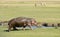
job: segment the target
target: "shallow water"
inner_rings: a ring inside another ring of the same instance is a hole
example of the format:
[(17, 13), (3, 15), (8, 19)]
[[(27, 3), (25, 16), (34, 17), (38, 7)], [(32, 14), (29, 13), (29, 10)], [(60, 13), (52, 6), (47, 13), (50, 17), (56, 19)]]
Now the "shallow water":
[[(48, 27), (42, 26), (36, 27), (38, 26), (31, 26), (32, 29), (41, 28), (54, 28), (52, 27)], [(31, 28), (27, 26), (26, 28), (25, 26), (25, 29), (29, 29)], [(24, 27), (20, 27), (17, 29), (22, 29)]]

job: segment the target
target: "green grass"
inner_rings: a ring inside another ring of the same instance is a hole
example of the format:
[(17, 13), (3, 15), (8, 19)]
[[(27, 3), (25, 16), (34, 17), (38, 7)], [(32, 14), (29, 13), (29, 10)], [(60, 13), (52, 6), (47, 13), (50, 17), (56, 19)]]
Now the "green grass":
[[(12, 1), (14, 2), (0, 2), (0, 4), (3, 4), (1, 5), (0, 6), (0, 21), (7, 21), (13, 18), (20, 17), (20, 16), (27, 17), (31, 17), (36, 19), (37, 21), (42, 22), (60, 22), (60, 7), (46, 7), (42, 6), (44, 7), (39, 6), (35, 7), (31, 5), (32, 6), (28, 5), (30, 6), (26, 5), (25, 4), (33, 4), (35, 2), (27, 2), (29, 1), (25, 2), (16, 2)], [(1, 26), (0, 27), (0, 37), (60, 37), (60, 28), (57, 29), (53, 28), (38, 28), (32, 31), (33, 30), (26, 30), (24, 31), (22, 30), (16, 31), (7, 32), (3, 31), (8, 29), (8, 27), (2, 26)], [(11, 5), (3, 5), (6, 4), (13, 4), (13, 6)], [(14, 4), (18, 4), (20, 5), (17, 5), (14, 6)], [(24, 4), (24, 5), (21, 5), (20, 4)], [(54, 6), (53, 3), (52, 5)]]
[(24, 30), (14, 31), (8, 32), (4, 32), (4, 30), (7, 30), (7, 27), (1, 27), (0, 25), (0, 37), (60, 37), (60, 28), (57, 29), (53, 28), (38, 28), (32, 31), (33, 30), (28, 30), (22, 31)]
[(10, 19), (22, 16), (26, 17), (30, 17), (34, 18), (38, 21), (43, 22), (60, 22), (60, 7), (36, 7), (36, 8), (33, 6), (0, 6), (0, 19), (1, 21), (10, 20)]
[(34, 1), (9, 1), (1, 2), (0, 0), (0, 4), (34, 4), (36, 2)]

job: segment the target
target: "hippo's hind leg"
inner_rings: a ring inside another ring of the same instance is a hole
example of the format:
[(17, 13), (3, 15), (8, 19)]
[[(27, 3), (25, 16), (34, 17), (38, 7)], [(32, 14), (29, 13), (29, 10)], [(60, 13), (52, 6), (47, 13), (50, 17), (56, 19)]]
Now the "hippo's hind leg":
[(8, 32), (11, 31), (12, 25), (8, 25)]
[(13, 26), (13, 30), (17, 30), (15, 26)]
[(14, 27), (13, 25), (13, 30), (17, 30), (15, 25)]

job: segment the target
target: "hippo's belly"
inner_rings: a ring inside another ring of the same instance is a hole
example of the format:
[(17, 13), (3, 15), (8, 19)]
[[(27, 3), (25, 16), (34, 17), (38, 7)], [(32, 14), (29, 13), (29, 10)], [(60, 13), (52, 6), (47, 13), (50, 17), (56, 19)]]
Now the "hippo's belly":
[(19, 24), (15, 24), (15, 27), (20, 27), (27, 26), (22, 23), (17, 23)]

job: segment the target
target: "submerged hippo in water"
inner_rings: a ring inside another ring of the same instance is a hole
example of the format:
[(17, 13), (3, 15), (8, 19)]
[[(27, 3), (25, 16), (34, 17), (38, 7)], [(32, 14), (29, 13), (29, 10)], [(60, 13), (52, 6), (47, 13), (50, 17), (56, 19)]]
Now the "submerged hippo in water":
[(9, 29), (8, 27), (8, 31), (12, 30), (10, 29), (13, 28), (13, 30), (17, 30), (16, 27), (23, 27), (23, 31), (25, 27), (28, 26), (32, 29), (31, 26), (35, 25), (36, 27), (37, 25), (37, 24), (36, 20), (32, 18), (22, 17), (16, 17), (18, 18), (14, 18), (9, 21), (8, 23)]

